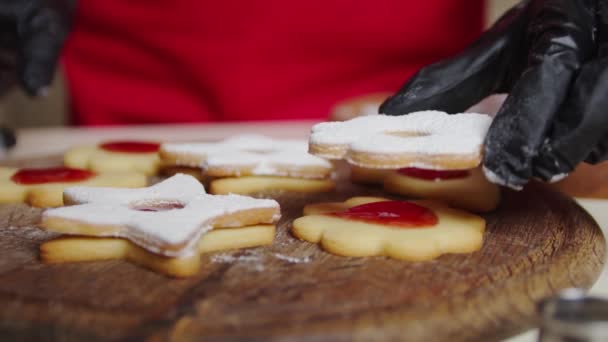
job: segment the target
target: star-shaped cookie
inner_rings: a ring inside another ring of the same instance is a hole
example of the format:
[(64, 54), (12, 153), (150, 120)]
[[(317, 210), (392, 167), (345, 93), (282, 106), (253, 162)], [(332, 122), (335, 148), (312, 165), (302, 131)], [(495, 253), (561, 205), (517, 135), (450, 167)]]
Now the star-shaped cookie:
[(236, 195), (210, 195), (205, 193), (204, 188), (194, 177), (183, 175), (176, 175), (151, 187), (140, 189), (126, 189), (75, 187), (66, 189), (64, 195), (66, 203), (75, 205), (48, 210), (43, 213), (41, 225), (44, 229), (65, 234), (102, 237), (117, 237), (124, 238), (153, 253), (171, 257), (176, 257), (193, 254), (197, 244), (203, 234), (215, 227), (241, 227), (250, 225), (274, 223), (280, 216), (279, 204), (275, 200), (259, 199)]

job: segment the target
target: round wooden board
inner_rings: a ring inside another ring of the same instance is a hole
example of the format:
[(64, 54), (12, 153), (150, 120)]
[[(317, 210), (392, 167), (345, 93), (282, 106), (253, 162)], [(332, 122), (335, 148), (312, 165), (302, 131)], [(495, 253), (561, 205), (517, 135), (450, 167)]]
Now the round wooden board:
[(0, 335), (6, 338), (76, 340), (130, 339), (173, 340), (343, 340), (418, 340), (425, 341), (460, 340), (496, 340), (522, 331), (536, 324), (535, 304), (566, 287), (589, 287), (602, 271), (605, 252), (604, 237), (592, 218), (573, 201), (540, 184), (533, 184), (521, 192), (505, 191), (500, 209), (486, 216), (488, 223), (483, 249), (469, 255), (446, 255), (429, 262), (412, 263), (379, 257), (363, 258), (344, 258), (325, 253), (315, 245), (299, 241), (289, 234), (290, 222), (300, 215), (303, 205), (314, 202), (346, 199), (355, 195), (378, 195), (379, 190), (351, 185), (343, 180), (336, 193), (311, 195), (276, 194), (283, 213), (275, 243), (270, 247), (206, 255), (199, 276), (183, 280), (175, 280), (121, 261), (44, 265), (38, 261), (38, 244), (54, 235), (35, 228), (41, 210), (21, 205), (0, 205), (0, 231), (2, 250), (0, 270)]

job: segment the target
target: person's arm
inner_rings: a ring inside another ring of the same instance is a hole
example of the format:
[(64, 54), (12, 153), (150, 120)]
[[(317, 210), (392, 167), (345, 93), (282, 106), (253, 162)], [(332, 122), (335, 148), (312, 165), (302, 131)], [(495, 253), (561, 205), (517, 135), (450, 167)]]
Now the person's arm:
[(52, 80), (61, 49), (69, 28), (69, 20), (75, 5), (75, 0), (5, 0), (0, 3), (0, 90), (5, 90), (16, 82), (30, 95), (43, 95)]
[(608, 153), (608, 80), (608, 0), (533, 0), (522, 2), (510, 11), (476, 42), (458, 56), (423, 68), (395, 95), (386, 100), (379, 111), (393, 116), (425, 109), (436, 109), (454, 113), (462, 111), (491, 93), (508, 92), (508, 97), (496, 116), (486, 139), (484, 161), (485, 174), (493, 181), (518, 189), (534, 177), (549, 181), (558, 180), (573, 170), (576, 165), (583, 161), (594, 163), (607, 159)]

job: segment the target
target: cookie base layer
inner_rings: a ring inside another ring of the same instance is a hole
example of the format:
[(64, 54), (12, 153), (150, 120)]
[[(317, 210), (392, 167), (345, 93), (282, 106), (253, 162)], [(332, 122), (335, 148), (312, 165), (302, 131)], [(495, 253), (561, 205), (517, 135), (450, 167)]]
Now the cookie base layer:
[(476, 212), (488, 212), (496, 209), (500, 201), (500, 188), (486, 179), (480, 168), (472, 169), (468, 177), (433, 181), (434, 180), (424, 180), (413, 177), (406, 176), (394, 171), (389, 173), (384, 180), (384, 189), (390, 193), (409, 197), (439, 200), (443, 201), (452, 206)]
[(124, 239), (116, 238), (68, 237), (63, 237), (48, 241), (40, 245), (40, 259), (46, 263), (58, 263), (81, 262), (120, 259), (129, 261), (149, 269), (174, 277), (188, 277), (196, 274), (200, 268), (200, 254), (223, 250), (247, 248), (268, 245), (272, 244), (275, 234), (275, 225), (257, 225), (248, 227), (221, 229), (214, 230), (202, 236), (199, 242), (197, 252), (189, 256), (174, 258), (166, 257), (151, 253)]
[(396, 169), (410, 167), (416, 167), (428, 169), (443, 170), (455, 170), (472, 169), (479, 166), (481, 158), (481, 149), (479, 153), (466, 155), (438, 154), (433, 155), (417, 154), (387, 154), (373, 153), (351, 152), (347, 154), (345, 158), (350, 164), (362, 167), (382, 169)]
[(412, 228), (400, 228), (339, 218), (323, 214), (345, 210), (351, 207), (367, 203), (382, 201), (387, 199), (373, 198), (354, 198), (343, 203), (324, 203), (311, 205), (304, 208), (307, 215), (296, 219), (293, 223), (292, 231), (295, 236), (305, 241), (321, 244), (322, 248), (331, 253), (344, 256), (360, 257), (367, 256), (383, 256), (412, 261), (421, 261), (430, 260), (447, 253), (471, 253), (481, 248), (485, 226), (485, 220), (481, 217), (448, 207), (432, 201), (412, 201), (433, 210), (439, 219), (437, 226), (416, 229)]
[(148, 176), (156, 175), (158, 171), (160, 160), (157, 152), (132, 153), (109, 151), (104, 150), (96, 146), (82, 146), (69, 149), (64, 156), (64, 164), (69, 167), (88, 169), (97, 172), (136, 172), (144, 174)]
[[(65, 234), (92, 237), (112, 237), (110, 238), (124, 237), (124, 226), (120, 225), (108, 225), (63, 218), (61, 217), (43, 216), (40, 227), (50, 231)], [(257, 208), (253, 209), (242, 210), (229, 215), (225, 215), (214, 220), (213, 225), (216, 228), (224, 228), (239, 227), (256, 224), (271, 224), (277, 212), (276, 208)], [(186, 242), (173, 244), (164, 243), (156, 241), (152, 241), (143, 236), (128, 236), (132, 241), (141, 247), (156, 253), (170, 256), (177, 255), (180, 251), (186, 247)]]
[(100, 173), (85, 181), (77, 182), (65, 182), (29, 185), (23, 185), (12, 182), (9, 178), (18, 170), (11, 168), (0, 168), (0, 204), (15, 203), (25, 203), (32, 206), (45, 208), (52, 207), (59, 207), (64, 205), (63, 198), (63, 190), (68, 187), (77, 186), (111, 187), (130, 188), (137, 188), (147, 186), (147, 178), (144, 174), (127, 172), (105, 173)]
[(211, 181), (209, 190), (211, 194), (247, 194), (266, 191), (282, 190), (292, 192), (309, 193), (329, 192), (335, 190), (335, 182), (330, 179), (307, 179), (297, 178), (249, 176), (247, 177), (221, 178)]

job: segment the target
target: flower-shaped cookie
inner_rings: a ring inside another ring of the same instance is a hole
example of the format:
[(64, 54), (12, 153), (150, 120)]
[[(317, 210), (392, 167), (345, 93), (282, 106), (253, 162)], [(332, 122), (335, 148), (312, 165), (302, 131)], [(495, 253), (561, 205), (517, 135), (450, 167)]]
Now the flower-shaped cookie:
[(71, 235), (124, 238), (150, 252), (171, 257), (179, 257), (195, 253), (196, 247), (202, 235), (215, 227), (241, 227), (250, 225), (274, 223), (280, 217), (279, 204), (275, 200), (259, 199), (235, 195), (217, 196), (205, 194), (203, 186), (194, 178), (184, 175), (177, 175), (151, 187), (140, 189), (126, 189), (75, 187), (66, 189), (64, 195), (66, 203), (75, 205), (47, 210), (43, 213), (41, 226), (48, 230)]
[(388, 256), (394, 258), (415, 261), (429, 260), (446, 253), (469, 253), (478, 250), (482, 244), (486, 221), (481, 217), (458, 210), (430, 201), (393, 201), (381, 198), (356, 197), (344, 202), (314, 204), (305, 207), (303, 216), (293, 222), (292, 232), (297, 237), (308, 242), (319, 243), (326, 251), (343, 256)]
[(345, 159), (351, 164), (364, 167), (394, 169), (406, 167), (418, 167), (430, 169), (469, 169), (480, 165), (482, 145), (492, 120), (490, 116), (472, 113), (456, 114), (451, 115), (436, 111), (423, 111), (401, 116), (376, 115), (360, 117), (344, 122), (331, 122), (321, 123), (314, 126), (309, 140), (309, 152), (315, 155), (331, 159)]
[(142, 173), (149, 176), (154, 175), (158, 172), (160, 160), (158, 154), (160, 144), (155, 142), (133, 141), (110, 141), (92, 146), (81, 146), (72, 148), (65, 153), (64, 158), (64, 164), (69, 167), (88, 169), (98, 172), (117, 171), (129, 171)]
[(201, 168), (206, 176), (215, 178), (210, 186), (211, 193), (248, 193), (258, 191), (277, 189), (305, 192), (317, 192), (334, 190), (334, 182), (328, 179), (333, 169), (332, 164), (321, 158), (307, 154), (307, 141), (295, 140), (279, 140), (257, 135), (242, 135), (214, 143), (167, 143), (162, 145), (160, 153), (164, 166), (191, 167)]
[(142, 187), (147, 185), (147, 178), (142, 174), (130, 172), (109, 172), (97, 173), (86, 170), (62, 167), (21, 169), (5, 167), (0, 167), (0, 203), (25, 203), (37, 207), (57, 207), (63, 205), (63, 192), (66, 187), (81, 185), (95, 187), (106, 186), (130, 188)]

